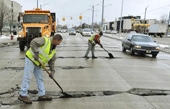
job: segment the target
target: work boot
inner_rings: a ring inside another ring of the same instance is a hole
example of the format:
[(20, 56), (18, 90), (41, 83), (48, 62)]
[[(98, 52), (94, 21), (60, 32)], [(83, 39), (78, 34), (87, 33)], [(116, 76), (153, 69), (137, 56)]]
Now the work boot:
[(87, 56), (82, 57), (88, 59), (90, 58)]
[(92, 56), (93, 59), (96, 59), (98, 57)]
[(38, 99), (38, 101), (51, 101), (52, 99), (52, 97), (45, 95), (44, 96), (40, 96)]
[(32, 104), (32, 102), (33, 101), (29, 100), (27, 96), (23, 96), (19, 95), (18, 100), (22, 101), (27, 104)]

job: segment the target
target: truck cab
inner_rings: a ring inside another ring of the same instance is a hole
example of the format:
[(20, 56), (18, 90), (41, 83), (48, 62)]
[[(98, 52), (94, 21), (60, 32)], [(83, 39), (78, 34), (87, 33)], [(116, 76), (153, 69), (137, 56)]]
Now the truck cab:
[(30, 47), (30, 43), (32, 39), (39, 37), (48, 37), (48, 38), (54, 35), (56, 28), (55, 13), (50, 13), (50, 11), (48, 10), (40, 10), (40, 8), (36, 8), (35, 10), (26, 10), (23, 14), (22, 12), (22, 16), (20, 13), (19, 22), (22, 18), (22, 30), (19, 34), (17, 39), (19, 42), (20, 51), (24, 51), (25, 46), (27, 46), (28, 49)]

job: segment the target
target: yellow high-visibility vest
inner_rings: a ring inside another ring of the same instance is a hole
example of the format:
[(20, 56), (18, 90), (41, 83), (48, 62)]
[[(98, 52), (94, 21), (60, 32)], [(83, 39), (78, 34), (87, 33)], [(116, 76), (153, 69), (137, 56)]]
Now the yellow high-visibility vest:
[[(49, 38), (45, 37), (43, 37), (45, 40), (45, 44), (37, 49), (39, 49), (39, 56), (38, 54), (39, 58), (40, 59), (38, 60), (44, 64), (48, 63), (50, 60), (51, 58), (52, 60), (52, 58), (56, 52), (55, 48), (50, 55), (49, 52), (50, 54), (51, 40)], [(26, 51), (26, 56), (31, 60), (38, 66), (40, 65), (40, 63), (34, 59), (34, 51), (33, 53), (31, 46), (27, 52)]]
[(96, 35), (94, 35), (90, 37), (89, 39), (93, 44), (97, 44), (95, 42), (95, 39)]

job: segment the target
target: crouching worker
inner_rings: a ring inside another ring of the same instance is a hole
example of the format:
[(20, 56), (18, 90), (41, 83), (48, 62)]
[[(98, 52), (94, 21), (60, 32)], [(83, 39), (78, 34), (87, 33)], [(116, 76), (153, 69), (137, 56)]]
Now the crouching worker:
[(95, 49), (95, 45), (98, 44), (99, 44), (101, 48), (103, 48), (102, 44), (100, 42), (100, 38), (103, 34), (101, 31), (100, 33), (93, 36), (89, 38), (88, 43), (88, 48), (84, 57), (85, 58), (89, 59), (87, 58), (89, 58), (88, 55), (91, 50), (92, 54), (92, 58), (98, 58), (96, 57), (95, 57), (94, 53)]
[(42, 68), (38, 60), (44, 64), (48, 64), (50, 68), (51, 74), (51, 78), (53, 78), (55, 72), (54, 68), (54, 64), (56, 59), (56, 49), (55, 51), (56, 46), (60, 44), (62, 41), (62, 36), (59, 34), (58, 34), (54, 36), (49, 38), (45, 37), (36, 38), (31, 41), (29, 50), (26, 53), (25, 59), (25, 63), (24, 74), (22, 83), (20, 91), (20, 94), (18, 98), (20, 100), (27, 104), (32, 104), (32, 101), (27, 97), (28, 91), (29, 85), (30, 87), (31, 79), (32, 75), (34, 75), (37, 83), (38, 91), (38, 95), (39, 95), (38, 99), (39, 101), (43, 101), (48, 100), (46, 101), (52, 100), (52, 97), (45, 95), (45, 92), (43, 80)]

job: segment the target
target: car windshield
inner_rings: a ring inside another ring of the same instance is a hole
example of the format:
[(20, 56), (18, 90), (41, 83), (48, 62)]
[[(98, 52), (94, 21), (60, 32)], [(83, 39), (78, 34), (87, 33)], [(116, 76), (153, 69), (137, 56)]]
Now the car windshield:
[(70, 30), (71, 32), (75, 32), (75, 30)]
[(131, 40), (133, 41), (140, 42), (154, 42), (150, 36), (146, 36), (138, 35), (133, 35)]
[(35, 14), (37, 15), (24, 15), (24, 18), (23, 23), (48, 23), (48, 16), (46, 15), (39, 15)]

